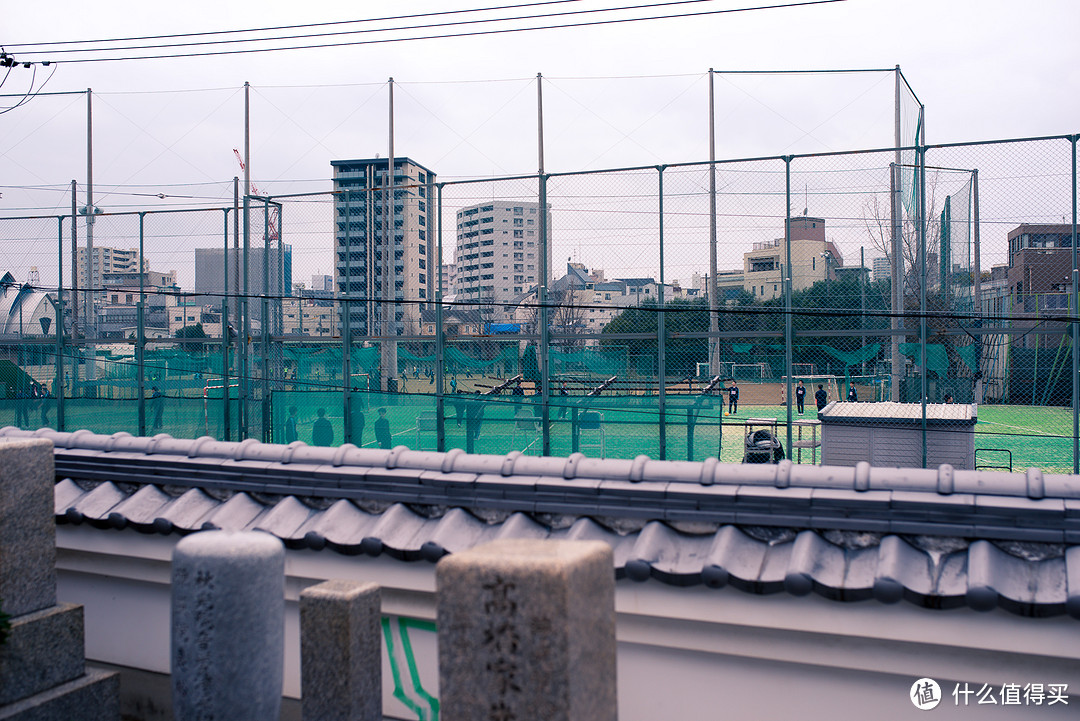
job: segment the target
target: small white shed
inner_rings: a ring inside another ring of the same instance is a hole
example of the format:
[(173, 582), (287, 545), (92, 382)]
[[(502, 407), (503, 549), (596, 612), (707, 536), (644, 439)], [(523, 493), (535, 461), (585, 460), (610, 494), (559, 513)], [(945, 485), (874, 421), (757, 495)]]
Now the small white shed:
[[(833, 402), (820, 411), (822, 465), (854, 466), (861, 461), (867, 461), (874, 466), (897, 467), (922, 467), (922, 404), (884, 402), (878, 403)], [(926, 458), (927, 468), (949, 463), (956, 469), (974, 469), (974, 428), (977, 421), (977, 406), (964, 404), (935, 404), (926, 405)]]

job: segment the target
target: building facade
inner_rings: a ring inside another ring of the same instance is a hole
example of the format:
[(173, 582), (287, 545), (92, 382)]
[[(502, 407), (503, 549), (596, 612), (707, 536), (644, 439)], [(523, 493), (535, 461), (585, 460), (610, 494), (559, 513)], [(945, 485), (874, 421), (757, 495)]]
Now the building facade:
[[(137, 248), (125, 249), (113, 248), (105, 246), (94, 246), (91, 252), (92, 267), (95, 284), (105, 283), (107, 275), (115, 273), (139, 273), (139, 253)], [(90, 270), (87, 261), (87, 248), (81, 246), (76, 250), (78, 287), (83, 288), (90, 287), (88, 271)], [(143, 258), (142, 267), (144, 271), (149, 269), (149, 262)]]
[[(513, 314), (512, 301), (541, 282), (541, 253), (546, 252), (549, 278), (551, 273), (551, 243), (541, 243), (540, 204), (517, 201), (492, 201), (460, 210), (456, 217), (457, 244), (455, 250), (455, 278), (453, 290), (457, 302), (475, 303), (487, 322), (508, 322)], [(551, 238), (550, 205), (547, 210), (547, 236)]]
[[(836, 269), (843, 266), (843, 258), (836, 246), (825, 238), (825, 218), (801, 216), (789, 219), (791, 246), (791, 275), (793, 291), (803, 290), (822, 280), (835, 278)], [(784, 237), (773, 240), (754, 243), (751, 251), (744, 254), (744, 290), (754, 296), (756, 301), (766, 301), (782, 295), (786, 251)]]
[(434, 300), (439, 268), (435, 243), (436, 215), (432, 197), (436, 176), (432, 171), (406, 157), (394, 158), (392, 225), (392, 240), (388, 237), (391, 224), (386, 222), (388, 205), (388, 159), (332, 160), (334, 190), (336, 283), (340, 299), (356, 299), (340, 307), (342, 315), (348, 307), (348, 322), (351, 333), (368, 336), (415, 334), (419, 333), (420, 315)]

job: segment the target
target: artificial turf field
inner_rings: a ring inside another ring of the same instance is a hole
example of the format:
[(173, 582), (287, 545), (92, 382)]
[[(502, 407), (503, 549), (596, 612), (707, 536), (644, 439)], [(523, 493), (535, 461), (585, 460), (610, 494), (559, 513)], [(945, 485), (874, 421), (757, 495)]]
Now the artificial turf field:
[[(1034, 466), (1053, 473), (1072, 473), (1073, 419), (1072, 408), (982, 404), (978, 409), (975, 449), (1000, 449), (1010, 452), (1014, 472)], [(741, 405), (736, 415), (723, 416), (717, 399), (682, 395), (667, 397), (666, 459), (700, 461), (717, 454), (723, 462), (742, 462), (747, 418), (778, 418), (777, 433), (786, 446), (786, 407), (781, 405)], [(597, 412), (602, 418), (604, 457), (633, 458), (638, 455), (660, 458), (660, 427), (656, 396), (636, 396), (552, 397), (551, 418), (551, 455), (566, 456), (573, 452), (571, 423), (574, 413)], [(484, 409), (473, 449), (477, 453), (503, 454), (516, 450), (532, 455), (540, 454), (539, 424), (531, 397), (500, 396), (482, 398), (463, 394), (445, 397), (445, 448), (466, 448), (470, 403)], [(435, 399), (428, 394), (364, 394), (359, 409), (365, 416), (365, 429), (358, 445), (377, 447), (371, 430), (379, 407), (386, 408), (394, 445), (433, 450), (436, 442), (433, 426)], [(220, 402), (206, 402), (199, 398), (165, 398), (160, 429), (152, 428), (155, 414), (151, 401), (146, 402), (146, 434), (164, 432), (177, 437), (222, 436)], [(299, 439), (311, 443), (311, 430), (318, 408), (324, 408), (335, 430), (334, 444), (344, 443), (341, 393), (278, 392), (271, 399), (273, 437), (280, 443), (288, 407), (297, 406)], [(136, 401), (69, 399), (65, 403), (65, 430), (88, 429), (97, 433), (139, 432)], [(583, 429), (579, 449), (589, 456), (600, 456), (600, 430)], [(979, 451), (977, 460), (980, 465), (1009, 465), (1008, 454), (998, 451)], [(0, 425), (16, 425), (14, 401), (0, 402)], [(261, 402), (254, 401), (250, 435), (261, 437)], [(26, 429), (42, 426), (41, 405), (29, 409), (30, 422), (19, 424)], [(48, 425), (55, 427), (55, 400), (48, 400)], [(801, 463), (811, 463), (815, 454), (802, 448)], [(810, 406), (804, 419), (816, 418)], [(694, 441), (688, 455), (688, 437)]]

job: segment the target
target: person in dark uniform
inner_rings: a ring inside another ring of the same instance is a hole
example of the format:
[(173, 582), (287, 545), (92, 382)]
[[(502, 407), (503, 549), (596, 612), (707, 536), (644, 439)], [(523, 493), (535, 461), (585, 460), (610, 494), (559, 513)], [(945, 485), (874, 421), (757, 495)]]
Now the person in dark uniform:
[(164, 396), (157, 386), (152, 386), (151, 404), (154, 415), (152, 426), (152, 431), (160, 430), (163, 426)]
[(824, 409), (827, 403), (827, 392), (823, 389), (823, 385), (819, 384), (818, 389), (815, 393), (815, 401), (819, 412)]
[(312, 429), (312, 445), (317, 446), (333, 446), (334, 434), (333, 428), (330, 422), (325, 416), (326, 410), (320, 407), (317, 411), (317, 418), (313, 424)]
[(797, 411), (800, 416), (804, 414), (804, 408), (806, 392), (806, 388), (802, 380), (799, 380), (794, 392), (797, 406)]
[(858, 396), (856, 388), (854, 383), (850, 383), (849, 388), (847, 395), (847, 401), (852, 402), (858, 402)]
[(728, 393), (729, 403), (728, 401), (729, 411), (732, 414), (737, 414), (739, 395), (739, 389), (736, 382), (733, 380), (731, 385), (728, 389)]
[(374, 422), (373, 426), (375, 437), (381, 449), (390, 449), (392, 446), (392, 436), (390, 430), (389, 423), (386, 417), (386, 408), (379, 408), (378, 411), (379, 418)]
[(285, 422), (284, 431), (284, 439), (286, 444), (291, 443), (298, 440), (297, 419), (297, 409), (294, 405), (289, 408), (289, 415)]

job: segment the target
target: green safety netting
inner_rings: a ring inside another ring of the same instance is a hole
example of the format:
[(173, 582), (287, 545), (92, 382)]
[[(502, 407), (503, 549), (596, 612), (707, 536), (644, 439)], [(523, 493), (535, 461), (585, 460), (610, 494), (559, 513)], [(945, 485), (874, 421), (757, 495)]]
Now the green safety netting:
[(618, 375), (626, 370), (627, 358), (625, 349), (590, 348), (574, 350), (568, 350), (552, 348), (549, 355), (552, 371), (558, 375), (566, 375), (585, 372), (598, 375), (607, 376)]
[[(943, 378), (947, 376), (949, 366), (948, 355), (945, 346), (940, 344), (926, 344), (926, 361), (927, 369), (933, 372), (939, 377)], [(900, 352), (912, 359), (917, 364), (920, 359), (920, 345), (916, 343), (900, 343)]]
[(852, 352), (847, 352), (841, 351), (831, 346), (822, 344), (811, 346), (819, 348), (824, 352), (842, 363), (847, 368), (869, 361), (877, 357), (881, 350), (880, 343), (875, 343), (860, 348)]
[(971, 345), (957, 347), (953, 348), (961, 360), (972, 372), (978, 371), (978, 346), (973, 344)]
[(748, 343), (732, 343), (731, 348), (732, 352), (737, 353), (744, 354), (750, 352), (754, 344)]

